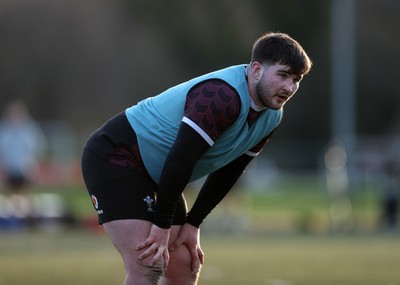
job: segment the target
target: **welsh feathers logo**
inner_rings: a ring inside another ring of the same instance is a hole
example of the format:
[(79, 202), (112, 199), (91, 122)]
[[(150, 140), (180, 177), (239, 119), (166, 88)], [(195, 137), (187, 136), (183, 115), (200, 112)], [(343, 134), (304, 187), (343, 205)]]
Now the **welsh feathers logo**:
[(148, 209), (146, 210), (149, 212), (153, 212), (153, 204), (154, 200), (149, 196), (148, 196), (142, 200), (147, 204)]

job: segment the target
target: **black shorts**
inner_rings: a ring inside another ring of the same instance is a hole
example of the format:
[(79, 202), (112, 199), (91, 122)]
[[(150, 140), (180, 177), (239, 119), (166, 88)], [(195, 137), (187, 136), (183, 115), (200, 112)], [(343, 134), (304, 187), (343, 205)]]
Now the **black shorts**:
[[(138, 219), (153, 222), (155, 209), (156, 205), (157, 185), (152, 179), (146, 170), (141, 159), (135, 133), (131, 127), (124, 113), (121, 113), (108, 121), (108, 122), (92, 134), (85, 146), (82, 157), (82, 169), (83, 177), (94, 207), (97, 212), (99, 225), (113, 220), (130, 219)], [(185, 223), (187, 210), (186, 203), (183, 194), (179, 198), (178, 203), (173, 222), (174, 225), (181, 225)]]

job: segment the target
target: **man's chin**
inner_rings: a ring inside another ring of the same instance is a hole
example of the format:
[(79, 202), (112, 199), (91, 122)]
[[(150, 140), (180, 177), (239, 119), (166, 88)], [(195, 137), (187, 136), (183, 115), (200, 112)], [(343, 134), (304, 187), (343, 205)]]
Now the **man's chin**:
[(266, 107), (269, 109), (275, 110), (279, 110), (282, 109), (285, 104), (284, 103), (282, 104), (271, 104), (268, 106)]

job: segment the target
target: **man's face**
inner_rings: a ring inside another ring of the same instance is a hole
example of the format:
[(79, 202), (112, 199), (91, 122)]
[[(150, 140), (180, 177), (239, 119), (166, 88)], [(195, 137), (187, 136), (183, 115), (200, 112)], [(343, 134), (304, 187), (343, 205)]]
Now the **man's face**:
[(261, 75), (256, 83), (255, 88), (258, 103), (267, 108), (276, 110), (282, 108), (287, 101), (295, 94), (299, 87), (302, 76), (296, 75), (291, 73), (289, 66), (285, 65), (277, 64), (268, 65), (270, 64), (265, 64), (260, 67), (261, 69)]

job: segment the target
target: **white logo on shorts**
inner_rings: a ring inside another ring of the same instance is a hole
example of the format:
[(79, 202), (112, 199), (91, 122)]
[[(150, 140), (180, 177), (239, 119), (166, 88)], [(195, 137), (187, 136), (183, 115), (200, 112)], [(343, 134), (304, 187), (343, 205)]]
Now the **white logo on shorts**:
[(147, 211), (149, 212), (153, 212), (153, 204), (154, 200), (149, 196), (148, 196), (142, 200), (145, 202), (146, 202), (148, 208)]

